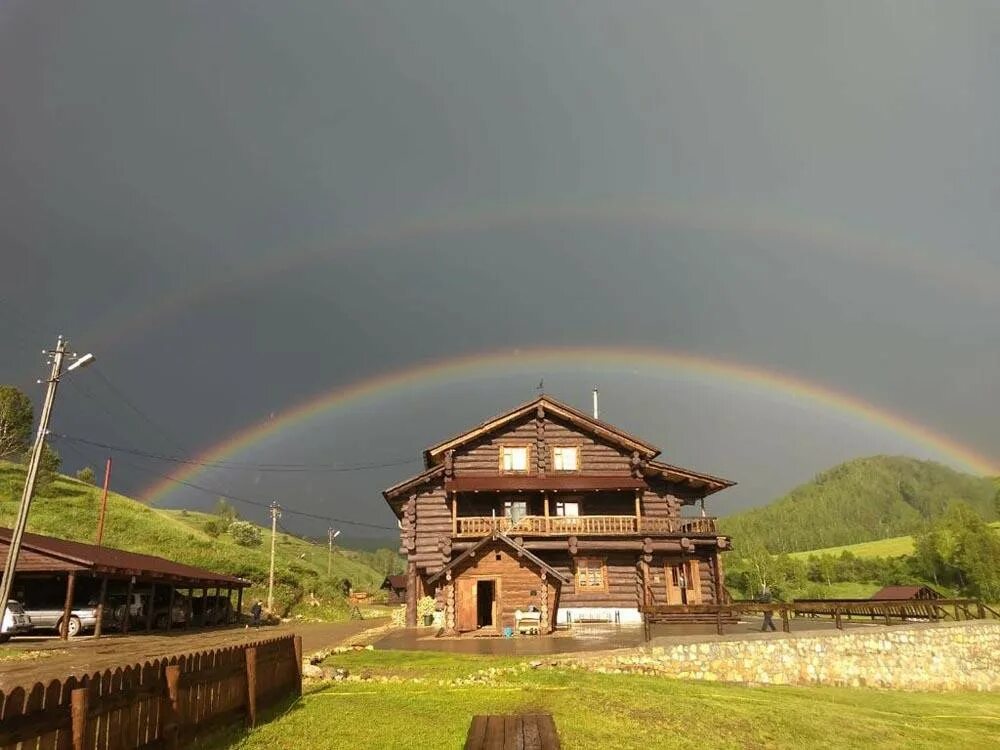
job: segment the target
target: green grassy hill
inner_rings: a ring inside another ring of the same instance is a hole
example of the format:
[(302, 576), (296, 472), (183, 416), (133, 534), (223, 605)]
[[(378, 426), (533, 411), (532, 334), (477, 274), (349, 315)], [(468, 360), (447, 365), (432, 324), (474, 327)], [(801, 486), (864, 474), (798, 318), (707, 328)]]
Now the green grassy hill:
[[(248, 596), (261, 598), (265, 595), (269, 563), (270, 529), (262, 529), (262, 544), (254, 547), (240, 546), (226, 532), (215, 536), (205, 531), (206, 522), (218, 518), (210, 514), (190, 511), (156, 509), (115, 493), (110, 493), (105, 528), (104, 545), (154, 555), (220, 572), (244, 577), (255, 583)], [(365, 553), (340, 550), (334, 552), (331, 574), (327, 577), (327, 547), (279, 531), (276, 541), (276, 601), (285, 613), (311, 592), (324, 601), (323, 611), (332, 616), (347, 613), (342, 598), (337, 592), (337, 583), (347, 577), (356, 588), (376, 592), (384, 576), (364, 562)], [(94, 543), (100, 503), (100, 489), (74, 479), (60, 475), (45, 497), (36, 497), (32, 503), (28, 531), (84, 542)], [(10, 527), (14, 523), (24, 479), (24, 468), (0, 461), (0, 526)]]
[[(805, 559), (812, 555), (822, 555), (826, 554), (839, 555), (843, 552), (849, 552), (858, 557), (868, 558), (877, 557), (898, 557), (912, 554), (914, 550), (914, 541), (912, 536), (906, 535), (848, 545), (830, 547), (791, 553), (790, 557)], [(1000, 521), (991, 523), (990, 526), (1000, 532)]]
[(967, 501), (987, 520), (996, 520), (995, 496), (998, 490), (995, 480), (968, 475), (934, 462), (902, 457), (877, 456), (847, 462), (825, 472), (770, 504), (722, 519), (721, 527), (738, 544), (741, 539), (759, 539), (773, 552), (793, 552), (850, 545), (916, 533), (926, 520), (938, 517), (953, 500)]

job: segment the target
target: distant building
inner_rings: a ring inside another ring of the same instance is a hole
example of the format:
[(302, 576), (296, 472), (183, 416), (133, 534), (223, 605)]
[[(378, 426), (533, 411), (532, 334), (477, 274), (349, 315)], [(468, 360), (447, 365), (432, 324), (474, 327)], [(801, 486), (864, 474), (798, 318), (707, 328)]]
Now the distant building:
[(387, 597), (387, 603), (396, 605), (404, 603), (406, 598), (406, 575), (392, 575), (386, 577), (381, 585), (380, 589), (388, 592)]
[[(539, 613), (543, 632), (558, 624), (586, 620), (638, 623), (643, 605), (718, 603), (725, 598), (720, 552), (729, 548), (729, 539), (718, 532), (716, 520), (703, 514), (704, 497), (734, 485), (731, 481), (656, 461), (661, 450), (645, 441), (544, 395), (423, 451), (426, 471), (383, 492), (401, 525), (401, 550), (407, 557), (406, 589), (407, 625), (416, 625), (416, 601), (427, 594), (436, 598), (448, 631), (497, 631), (514, 626), (517, 611)], [(703, 504), (701, 514), (682, 515), (682, 508)]]
[(930, 587), (925, 585), (918, 585), (898, 586), (887, 586), (873, 594), (870, 598), (872, 600), (920, 600), (941, 599), (942, 595)]

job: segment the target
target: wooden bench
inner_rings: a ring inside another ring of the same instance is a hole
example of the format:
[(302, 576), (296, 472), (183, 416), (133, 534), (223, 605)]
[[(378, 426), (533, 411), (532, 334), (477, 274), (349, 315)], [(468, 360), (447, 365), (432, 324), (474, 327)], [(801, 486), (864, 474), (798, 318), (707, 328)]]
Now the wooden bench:
[(552, 716), (548, 714), (527, 714), (523, 715), (475, 715), (470, 726), (464, 750), (557, 750), (561, 747)]

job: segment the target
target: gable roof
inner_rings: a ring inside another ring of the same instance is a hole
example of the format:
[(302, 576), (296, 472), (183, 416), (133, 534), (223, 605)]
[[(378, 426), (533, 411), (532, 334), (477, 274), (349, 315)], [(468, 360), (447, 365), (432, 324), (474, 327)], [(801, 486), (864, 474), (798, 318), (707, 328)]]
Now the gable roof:
[(869, 597), (873, 600), (900, 600), (923, 599), (941, 598), (941, 596), (937, 591), (930, 587), (925, 585), (892, 585), (884, 587)]
[(444, 468), (443, 463), (432, 467), (417, 475), (409, 478), (390, 487), (383, 491), (383, 495), (391, 504), (393, 500), (403, 496), (410, 491), (444, 477)]
[(432, 583), (443, 576), (448, 572), (468, 560), (474, 558), (478, 551), (491, 542), (498, 541), (504, 544), (516, 552), (519, 557), (525, 557), (548, 574), (565, 584), (569, 584), (571, 580), (540, 558), (503, 533), (495, 531), (485, 536), (474, 545), (455, 558), (429, 578), (427, 582)]
[(661, 453), (659, 448), (608, 423), (594, 418), (576, 409), (545, 394), (542, 395), (488, 420), (462, 433), (429, 448), (424, 451), (425, 466), (430, 467), (442, 461), (445, 451), (466, 444), (495, 431), (533, 411), (540, 407), (545, 411), (560, 417), (582, 429), (607, 441), (637, 452), (646, 459), (650, 459)]
[(385, 589), (401, 590), (406, 589), (407, 584), (406, 575), (401, 574), (386, 576), (380, 588)]

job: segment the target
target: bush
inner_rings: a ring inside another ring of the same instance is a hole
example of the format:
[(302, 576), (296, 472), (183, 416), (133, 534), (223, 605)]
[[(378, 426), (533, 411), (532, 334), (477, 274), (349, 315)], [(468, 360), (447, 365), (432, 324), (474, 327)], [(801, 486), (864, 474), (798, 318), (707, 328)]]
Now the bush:
[(218, 537), (222, 533), (223, 529), (222, 525), (216, 520), (208, 520), (203, 525), (203, 530), (210, 536), (214, 538)]
[(88, 466), (89, 467), (84, 467), (78, 470), (75, 475), (79, 481), (89, 484), (94, 484), (95, 480), (95, 474), (92, 468)]
[(261, 545), (263, 540), (262, 530), (252, 523), (245, 521), (234, 521), (229, 527), (228, 531), (236, 544), (247, 547), (256, 547)]

